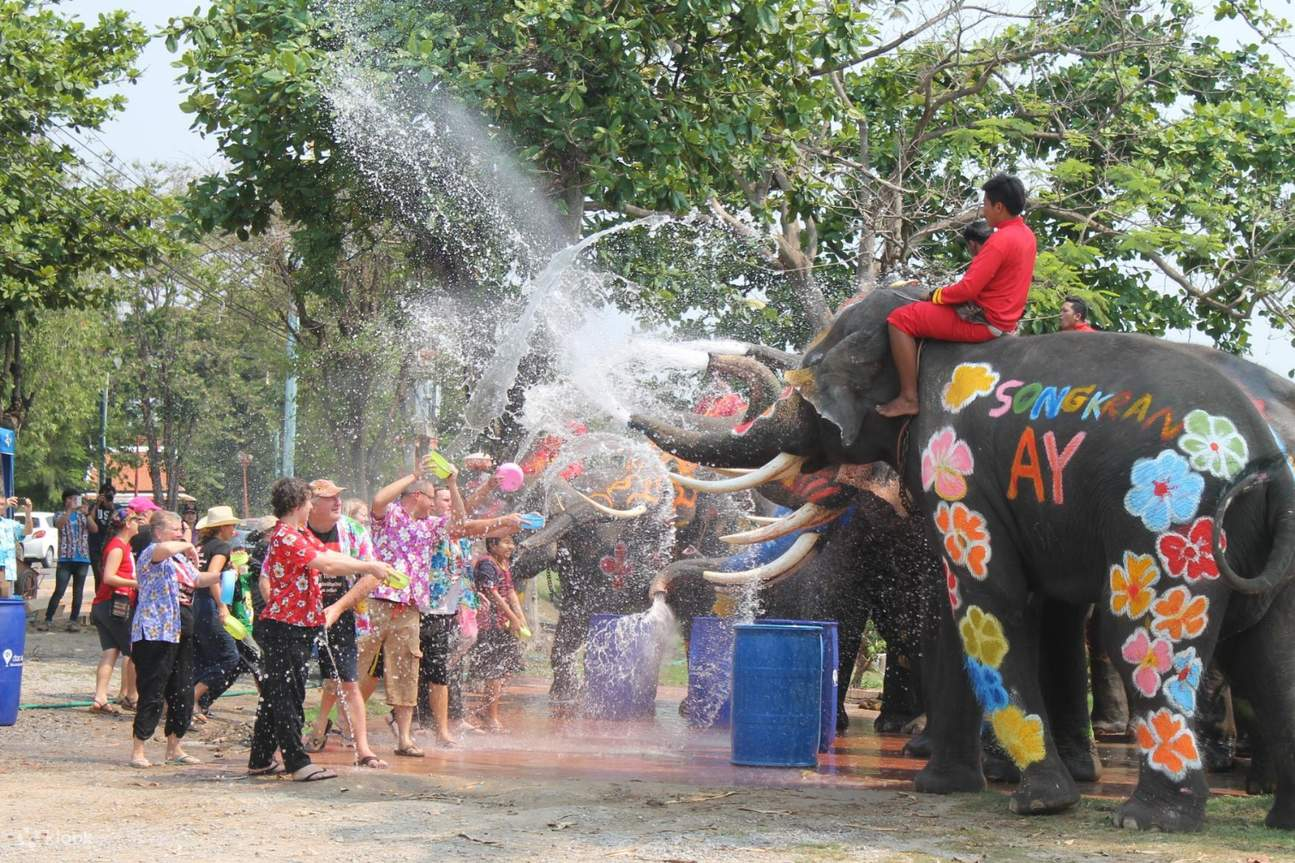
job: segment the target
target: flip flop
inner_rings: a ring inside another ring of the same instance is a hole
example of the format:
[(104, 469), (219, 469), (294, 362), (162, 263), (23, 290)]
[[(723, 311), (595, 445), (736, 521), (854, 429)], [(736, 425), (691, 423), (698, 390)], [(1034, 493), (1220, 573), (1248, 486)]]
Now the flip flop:
[(377, 769), (385, 769), (389, 768), (389, 764), (375, 755), (370, 755), (359, 758), (355, 761), (355, 766), (364, 768)]
[(117, 706), (125, 711), (134, 712), (137, 707), (137, 700), (129, 698), (117, 698)]
[(199, 758), (189, 754), (183, 755), (165, 760), (164, 764), (167, 766), (182, 766), (195, 765), (203, 763)]
[(312, 734), (307, 736), (303, 742), (303, 749), (309, 753), (316, 753), (321, 752), (325, 749), (327, 741), (325, 735)]
[(329, 779), (337, 778), (337, 774), (330, 770), (319, 765), (311, 763), (299, 769), (293, 773), (293, 781), (306, 782), (321, 781)]
[(421, 758), (425, 757), (425, 753), (416, 745), (412, 745), (408, 747), (399, 747), (394, 750), (394, 755), (405, 757), (412, 757)]
[(114, 705), (106, 701), (104, 702), (93, 702), (91, 706), (88, 711), (96, 714), (116, 716), (121, 714), (121, 710)]
[(252, 777), (269, 776), (280, 776), (286, 773), (286, 769), (281, 762), (276, 761), (267, 767), (255, 768), (249, 768), (247, 775)]

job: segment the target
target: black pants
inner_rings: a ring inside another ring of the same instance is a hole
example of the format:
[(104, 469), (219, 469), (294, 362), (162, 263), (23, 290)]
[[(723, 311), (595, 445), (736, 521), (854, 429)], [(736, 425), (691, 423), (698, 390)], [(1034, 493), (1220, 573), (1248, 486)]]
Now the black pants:
[(301, 737), (304, 724), (304, 704), (309, 663), (312, 645), (320, 628), (296, 626), (270, 620), (261, 620), (256, 623), (255, 634), (263, 653), (264, 662), (257, 713), (252, 737), (249, 770), (271, 766), (275, 749), (282, 750), (284, 767), (291, 773), (311, 764), (311, 760), (303, 748)]
[(215, 601), (207, 590), (198, 590), (194, 600), (194, 673), (195, 683), (205, 683), (208, 689), (199, 708), (205, 711), (213, 701), (230, 688), (242, 671), (242, 664), (236, 643), (219, 622)]
[(431, 712), (428, 688), (430, 684), (449, 685), (449, 658), (451, 638), (455, 628), (456, 619), (454, 614), (423, 615), (420, 620), (420, 647), (422, 654), (419, 671), (418, 717), (422, 720), (431, 719)]
[(135, 738), (142, 741), (150, 740), (156, 729), (164, 702), (167, 710), (165, 733), (180, 738), (184, 736), (192, 720), (193, 706), (193, 641), (191, 636), (182, 635), (179, 643), (141, 640), (132, 645), (131, 656), (136, 666), (139, 695), (133, 730)]
[(73, 591), (69, 620), (75, 622), (79, 618), (82, 604), (85, 580), (89, 569), (89, 563), (81, 563), (60, 561), (56, 570), (55, 587), (47, 607), (45, 615), (46, 624), (51, 622), (70, 581)]

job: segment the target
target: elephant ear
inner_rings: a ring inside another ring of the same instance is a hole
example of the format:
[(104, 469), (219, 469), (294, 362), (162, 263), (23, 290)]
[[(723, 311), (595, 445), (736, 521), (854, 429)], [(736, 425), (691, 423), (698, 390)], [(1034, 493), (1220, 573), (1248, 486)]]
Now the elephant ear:
[(787, 373), (786, 377), (823, 417), (834, 423), (840, 430), (843, 446), (850, 447), (859, 435), (864, 419), (880, 400), (880, 394), (873, 391), (883, 363), (878, 347), (885, 348), (879, 333), (860, 330), (852, 333), (829, 347), (817, 349), (806, 355), (806, 364), (799, 369)]

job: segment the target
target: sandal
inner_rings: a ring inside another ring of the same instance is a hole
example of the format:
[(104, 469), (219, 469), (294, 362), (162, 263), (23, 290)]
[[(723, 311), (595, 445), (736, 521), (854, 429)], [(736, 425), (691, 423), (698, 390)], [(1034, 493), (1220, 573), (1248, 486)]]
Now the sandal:
[(286, 769), (281, 762), (275, 761), (269, 766), (257, 768), (249, 768), (247, 772), (248, 776), (256, 777), (263, 776), (280, 776), (286, 773)]
[(94, 701), (89, 709), (89, 712), (99, 714), (116, 716), (121, 714), (121, 710), (107, 701), (102, 702)]
[(421, 758), (425, 757), (425, 753), (415, 744), (408, 747), (399, 747), (394, 750), (394, 755), (405, 757), (412, 757)]
[(375, 755), (370, 755), (355, 759), (355, 766), (359, 767), (375, 769), (385, 769), (389, 768), (389, 764)]
[(293, 780), (301, 782), (311, 782), (337, 778), (337, 774), (330, 770), (319, 765), (311, 763), (299, 769), (293, 773)]
[(134, 712), (136, 711), (138, 704), (137, 699), (131, 698), (123, 698), (119, 697), (117, 700), (117, 704), (123, 711)]
[(308, 753), (317, 753), (321, 752), (325, 749), (327, 741), (326, 735), (314, 734), (307, 735), (303, 742), (303, 749)]
[(185, 754), (172, 758), (166, 759), (163, 765), (170, 766), (185, 766), (201, 764), (201, 760), (194, 756), (189, 754)]

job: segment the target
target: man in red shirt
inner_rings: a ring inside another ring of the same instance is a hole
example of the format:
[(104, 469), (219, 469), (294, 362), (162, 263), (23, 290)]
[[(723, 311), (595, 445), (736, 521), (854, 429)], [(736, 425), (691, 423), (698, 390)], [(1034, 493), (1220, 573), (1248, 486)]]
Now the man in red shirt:
[(1023, 313), (1033, 275), (1036, 252), (1036, 238), (1020, 217), (1026, 202), (1025, 188), (1019, 178), (999, 173), (983, 185), (983, 217), (995, 231), (972, 261), (962, 279), (955, 284), (934, 290), (928, 299), (896, 308), (888, 317), (890, 344), (900, 381), (900, 394), (894, 399), (876, 409), (884, 416), (895, 417), (918, 414), (916, 339), (925, 338), (964, 342), (980, 342), (1013, 333)]
[(1087, 322), (1087, 304), (1081, 298), (1070, 296), (1063, 301), (1060, 314), (1060, 327), (1061, 331), (1094, 332), (1095, 328)]

